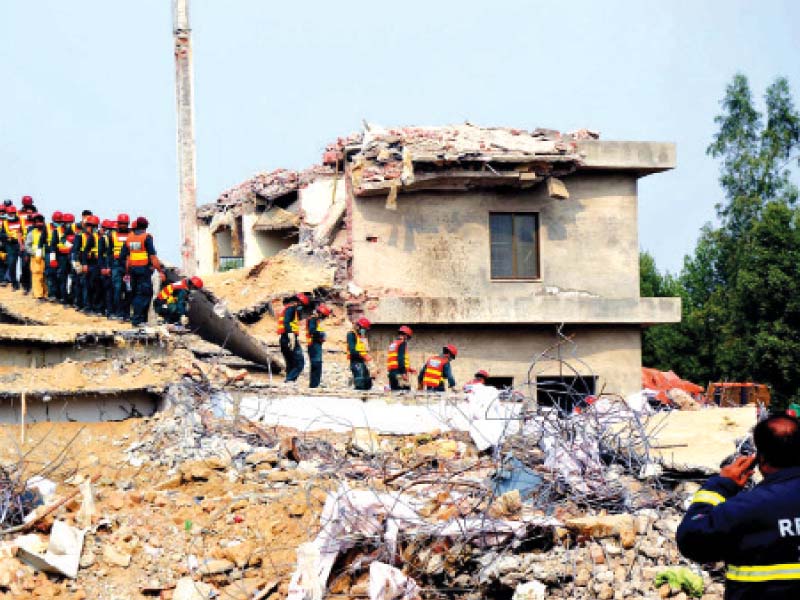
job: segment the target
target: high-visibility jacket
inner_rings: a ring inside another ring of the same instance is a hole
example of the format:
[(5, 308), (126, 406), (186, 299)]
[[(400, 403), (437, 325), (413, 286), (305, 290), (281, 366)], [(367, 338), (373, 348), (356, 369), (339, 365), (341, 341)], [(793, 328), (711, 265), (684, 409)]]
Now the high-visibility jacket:
[(425, 365), (422, 375), (422, 383), (425, 388), (437, 388), (443, 385), (445, 365), (446, 366), (450, 360), (445, 356), (435, 356), (428, 359)]
[(326, 336), (325, 331), (320, 318), (313, 316), (307, 319), (305, 326), (306, 328), (306, 340), (308, 345), (315, 343), (323, 343)]
[(58, 254), (67, 255), (71, 253), (74, 243), (75, 234), (73, 229), (62, 226), (62, 228), (58, 238), (57, 247)]
[(299, 334), (300, 330), (300, 318), (299, 320), (300, 310), (298, 306), (287, 306), (282, 313), (283, 328), (284, 332), (287, 332), (295, 334)]
[(800, 467), (789, 467), (768, 475), (750, 491), (742, 491), (731, 479), (718, 476), (711, 477), (694, 495), (692, 502), (678, 529), (676, 537), (679, 549), (684, 556), (701, 563), (724, 561), (727, 567), (725, 600), (800, 598), (800, 495)]
[(348, 359), (351, 360), (355, 359), (358, 360), (366, 361), (370, 360), (367, 349), (368, 347), (366, 339), (354, 331), (348, 332)]
[(156, 300), (164, 302), (168, 304), (178, 302), (174, 292), (182, 290), (187, 290), (188, 286), (185, 279), (178, 282), (169, 284), (162, 288), (156, 298)]
[(22, 241), (25, 231), (20, 220), (18, 219), (14, 221), (7, 220), (3, 222), (4, 231), (8, 240), (15, 241), (19, 243)]
[(280, 335), (286, 333), (286, 330), (284, 322), (285, 313), (286, 311), (286, 307), (284, 307), (277, 313), (277, 334)]
[(132, 233), (130, 231), (124, 232), (119, 232), (115, 230), (111, 232), (111, 241), (112, 253), (113, 259), (118, 260), (120, 257), (123, 247)]
[(82, 253), (86, 252), (89, 240), (93, 239), (93, 247), (88, 249), (87, 259), (94, 260), (98, 259), (99, 255), (99, 235), (95, 232), (90, 234), (84, 233), (80, 234), (80, 252)]
[(146, 232), (140, 233), (131, 232), (126, 239), (126, 244), (129, 250), (128, 262), (131, 267), (138, 267), (149, 266), (150, 262), (150, 256), (146, 246), (146, 242), (148, 235)]
[(46, 244), (48, 248), (52, 246), (54, 240), (57, 235), (58, 227), (51, 223), (47, 223), (45, 226), (46, 232)]
[(404, 364), (405, 372), (408, 372), (410, 368), (409, 358), (405, 347), (406, 339), (398, 338), (392, 342), (389, 346), (387, 354), (387, 370), (388, 372), (400, 370), (399, 355), (402, 349), (404, 356)]
[(39, 248), (43, 247), (43, 242), (48, 239), (47, 237), (47, 233), (42, 230), (38, 228), (33, 228), (31, 232), (32, 236), (32, 247)]

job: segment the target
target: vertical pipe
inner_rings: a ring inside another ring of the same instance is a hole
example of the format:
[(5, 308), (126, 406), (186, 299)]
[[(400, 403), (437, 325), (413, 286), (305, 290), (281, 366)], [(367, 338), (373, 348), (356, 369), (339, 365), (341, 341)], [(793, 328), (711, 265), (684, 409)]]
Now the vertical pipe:
[(173, 0), (173, 31), (175, 47), (177, 127), (177, 145), (179, 176), (179, 211), (182, 267), (185, 274), (189, 276), (196, 274), (197, 268), (196, 246), (197, 232), (196, 203), (196, 158), (194, 128), (194, 105), (191, 40), (188, 0)]

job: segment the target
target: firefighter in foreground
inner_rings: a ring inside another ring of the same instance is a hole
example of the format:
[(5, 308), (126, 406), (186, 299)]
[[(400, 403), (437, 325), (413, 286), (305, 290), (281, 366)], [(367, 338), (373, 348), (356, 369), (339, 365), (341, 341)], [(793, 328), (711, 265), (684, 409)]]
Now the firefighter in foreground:
[(457, 351), (456, 347), (450, 344), (443, 347), (441, 355), (429, 358), (420, 372), (418, 378), (419, 388), (426, 391), (445, 392), (445, 379), (450, 390), (454, 390), (456, 385), (450, 364), (457, 357)]
[[(790, 415), (775, 415), (758, 423), (753, 432), (756, 455), (739, 457), (731, 464), (723, 468), (718, 476), (710, 478), (694, 496), (691, 505), (677, 531), (678, 548), (685, 557), (701, 563), (726, 562), (726, 600), (764, 600), (800, 598), (800, 422)], [(742, 491), (757, 465), (764, 477), (763, 481), (748, 491)]]
[(413, 332), (409, 327), (404, 325), (398, 329), (398, 337), (389, 346), (387, 353), (387, 370), (390, 387), (392, 391), (406, 391), (411, 389), (409, 375), (415, 371), (410, 366), (408, 351), (408, 342), (413, 336)]
[(319, 387), (321, 382), (323, 358), (322, 350), (322, 346), (326, 339), (326, 334), (322, 321), (328, 317), (331, 313), (330, 308), (324, 304), (320, 304), (306, 321), (306, 327), (307, 347), (310, 365), (310, 377), (309, 388), (315, 388)]
[(188, 324), (189, 297), (191, 291), (202, 289), (203, 283), (201, 278), (195, 276), (190, 278), (185, 278), (177, 282), (165, 285), (156, 296), (153, 305), (155, 312), (164, 319), (165, 322), (173, 324), (179, 323), (183, 325)]
[(348, 332), (346, 338), (351, 372), (353, 376), (353, 383), (356, 390), (368, 390), (372, 389), (374, 375), (371, 371), (370, 366), (372, 359), (369, 353), (369, 349), (366, 335), (371, 326), (370, 321), (364, 317), (360, 317), (353, 326), (352, 330)]

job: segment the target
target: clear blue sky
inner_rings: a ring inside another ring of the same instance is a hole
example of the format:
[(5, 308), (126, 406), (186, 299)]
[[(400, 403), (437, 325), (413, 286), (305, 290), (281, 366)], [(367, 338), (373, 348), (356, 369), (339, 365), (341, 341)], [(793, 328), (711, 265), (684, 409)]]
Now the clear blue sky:
[[(748, 1), (506, 1), (488, 2), (412, 0), (403, 3), (241, 0), (192, 0), (192, 25), (194, 32), (199, 203), (212, 201), (221, 191), (259, 171), (280, 167), (301, 168), (318, 161), (326, 142), (360, 127), (362, 118), (384, 125), (470, 122), (533, 128), (539, 126), (567, 130), (584, 127), (600, 130), (605, 139), (668, 140), (678, 143), (678, 170), (641, 180), (640, 241), (664, 269), (677, 270), (694, 245), (700, 225), (714, 217), (714, 204), (720, 199), (717, 165), (705, 155), (724, 87), (738, 69), (747, 75), (759, 97), (774, 76), (787, 75), (800, 104), (800, 1)], [(33, 194), (40, 209), (78, 211), (87, 206), (110, 218), (120, 211), (151, 216), (161, 255), (177, 260), (177, 191), (171, 10), (169, 0), (104, 1), (2, 0), (0, 10), (0, 198)]]

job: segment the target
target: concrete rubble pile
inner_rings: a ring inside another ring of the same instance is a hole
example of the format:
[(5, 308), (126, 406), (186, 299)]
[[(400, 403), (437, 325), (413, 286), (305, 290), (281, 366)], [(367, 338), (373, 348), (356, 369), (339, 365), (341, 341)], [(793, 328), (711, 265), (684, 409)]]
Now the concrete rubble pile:
[[(97, 437), (71, 468), (47, 472), (57, 486), (42, 506), (56, 508), (45, 516), (41, 506), (25, 531), (6, 536), (0, 567), (0, 588), (22, 597), (38, 588), (53, 598), (290, 598), (294, 600), (330, 597), (410, 598), (646, 598), (698, 596), (697, 589), (655, 585), (657, 576), (672, 569), (689, 566), (707, 598), (722, 598), (718, 572), (697, 571), (678, 555), (673, 537), (688, 498), (699, 486), (692, 476), (665, 468), (650, 447), (654, 417), (634, 413), (628, 406), (595, 404), (567, 418), (553, 410), (511, 401), (493, 414), (507, 416), (508, 422), (492, 428), (489, 420), (476, 426), (485, 439), (452, 419), (422, 434), (381, 433), (382, 425), (347, 427), (347, 416), (340, 418), (341, 427), (294, 427), (246, 418), (242, 396), (189, 378), (166, 389), (166, 409), (150, 418), (125, 422), (103, 445)], [(65, 567), (53, 575), (52, 557), (66, 535), (79, 550), (74, 574)], [(441, 422), (441, 407), (415, 404), (415, 410), (434, 413), (429, 423)], [(445, 399), (469, 416), (470, 398)], [(400, 404), (386, 404), (386, 422)], [(302, 414), (306, 408), (295, 400), (295, 413)]]

